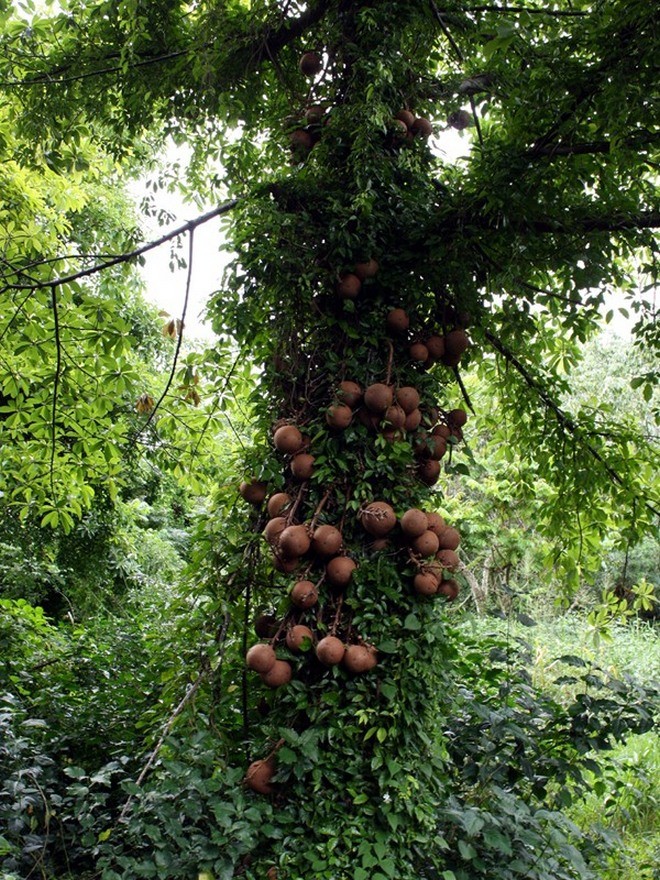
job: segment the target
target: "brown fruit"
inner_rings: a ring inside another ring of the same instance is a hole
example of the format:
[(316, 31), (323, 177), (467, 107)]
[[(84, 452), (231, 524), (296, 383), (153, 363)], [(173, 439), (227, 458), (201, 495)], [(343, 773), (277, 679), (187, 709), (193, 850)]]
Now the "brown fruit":
[(439, 537), (447, 526), (442, 516), (435, 512), (427, 512), (428, 529), (432, 531)]
[(274, 444), (277, 450), (283, 453), (288, 454), (297, 452), (303, 445), (303, 438), (301, 433), (298, 428), (292, 425), (286, 425), (277, 429), (273, 437)]
[(289, 595), (291, 603), (298, 608), (306, 609), (315, 605), (318, 600), (318, 592), (314, 584), (310, 581), (306, 580), (296, 582), (292, 588)]
[(342, 660), (345, 652), (345, 645), (336, 636), (327, 636), (320, 640), (316, 648), (316, 655), (320, 662), (327, 666), (331, 666), (339, 664)]
[(361, 281), (375, 277), (379, 268), (378, 262), (371, 257), (368, 261), (357, 263), (354, 268), (354, 273), (358, 278)]
[(460, 543), (460, 534), (455, 528), (447, 527), (439, 534), (439, 549), (443, 550), (446, 549), (456, 551)]
[(342, 403), (351, 408), (354, 408), (361, 400), (363, 396), (363, 392), (361, 386), (355, 382), (346, 380), (341, 382), (337, 393), (337, 397)]
[(341, 404), (335, 404), (330, 406), (326, 412), (326, 421), (331, 428), (343, 430), (349, 426), (352, 420), (353, 412), (348, 405)]
[(286, 644), (289, 649), (294, 652), (298, 652), (312, 645), (313, 641), (313, 634), (309, 627), (302, 625), (295, 625), (287, 632), (286, 639)]
[(428, 445), (430, 456), (433, 460), (440, 461), (445, 454), (447, 449), (447, 442), (443, 437), (432, 435), (428, 440)]
[(386, 427), (391, 427), (396, 429), (401, 428), (405, 425), (406, 419), (406, 414), (401, 406), (394, 404), (386, 410), (383, 419)]
[(323, 64), (321, 56), (315, 52), (307, 52), (302, 55), (299, 64), (300, 71), (306, 76), (311, 77), (318, 75), (317, 74), (322, 70)]
[(415, 117), (413, 113), (406, 109), (402, 109), (396, 113), (395, 118), (403, 122), (408, 128), (412, 127), (415, 121)]
[(330, 557), (336, 555), (339, 551), (341, 547), (343, 539), (342, 534), (338, 529), (330, 525), (321, 525), (315, 530), (312, 541), (312, 550), (321, 557)]
[(255, 481), (247, 482), (245, 481), (240, 484), (239, 490), (241, 495), (247, 502), (255, 505), (259, 505), (264, 501), (267, 490), (267, 485), (265, 482)]
[(292, 666), (286, 661), (280, 660), (276, 660), (275, 664), (268, 672), (260, 674), (261, 679), (268, 687), (275, 688), (279, 687), (290, 682), (292, 677)]
[(428, 522), (427, 515), (423, 510), (412, 508), (406, 511), (401, 518), (400, 523), (402, 532), (409, 538), (414, 538), (418, 537), (426, 532), (428, 528)]
[(456, 409), (451, 411), (447, 415), (447, 420), (449, 424), (453, 427), (457, 427), (461, 428), (466, 424), (467, 420), (467, 413), (462, 409)]
[(434, 334), (424, 341), (428, 350), (429, 356), (432, 360), (437, 360), (441, 359), (445, 352), (445, 342), (443, 337)]
[(364, 645), (350, 645), (346, 647), (343, 662), (344, 666), (351, 672), (358, 674), (369, 670), (375, 667), (377, 663), (376, 651), (373, 647)]
[(392, 132), (395, 138), (399, 139), (405, 139), (407, 136), (409, 131), (408, 127), (405, 122), (399, 119), (395, 118), (392, 119), (390, 124)]
[(262, 639), (271, 638), (276, 634), (279, 626), (279, 622), (277, 618), (270, 614), (260, 614), (255, 620), (254, 625), (254, 629), (257, 636)]
[(311, 542), (305, 525), (293, 525), (284, 529), (279, 538), (279, 550), (282, 556), (286, 559), (290, 559), (299, 557), (305, 554), (309, 549)]
[(251, 669), (260, 673), (266, 673), (273, 667), (277, 659), (275, 652), (271, 645), (264, 643), (258, 643), (253, 646), (247, 651), (246, 658), (246, 665)]
[(412, 431), (416, 430), (419, 426), (421, 422), (421, 411), (418, 409), (413, 409), (410, 413), (406, 415), (405, 423), (404, 426), (406, 431)]
[(446, 440), (451, 436), (451, 432), (450, 428), (446, 425), (441, 424), (434, 427), (432, 431), (433, 435), (440, 437)]
[(367, 387), (364, 396), (364, 401), (366, 406), (372, 413), (379, 414), (383, 413), (393, 403), (393, 391), (391, 387), (382, 383), (375, 383)]
[(322, 119), (325, 113), (325, 108), (320, 105), (314, 105), (307, 108), (304, 115), (305, 121), (311, 124), (319, 123)]
[(245, 780), (247, 786), (257, 793), (268, 795), (273, 793), (275, 789), (271, 783), (272, 778), (275, 772), (275, 762), (273, 758), (265, 760), (257, 760), (250, 765), (246, 773)]
[(313, 139), (309, 132), (303, 129), (296, 129), (289, 134), (289, 141), (292, 150), (296, 152), (309, 152), (314, 144)]
[(345, 556), (337, 556), (330, 560), (326, 566), (326, 578), (330, 585), (341, 588), (345, 587), (350, 583), (354, 571), (357, 567), (356, 563), (350, 558)]
[(281, 492), (273, 495), (269, 500), (267, 506), (267, 510), (268, 514), (271, 518), (279, 516), (286, 506), (290, 504), (292, 500), (291, 496), (287, 493)]
[(442, 549), (437, 554), (436, 558), (444, 568), (453, 571), (459, 566), (460, 560), (456, 552), (450, 549)]
[(450, 601), (456, 599), (459, 593), (459, 586), (456, 580), (452, 579), (443, 579), (440, 583), (438, 590), (438, 593), (446, 597)]
[(389, 548), (390, 544), (389, 539), (385, 538), (378, 538), (371, 543), (370, 548), (372, 552), (378, 552)]
[(405, 439), (405, 431), (399, 428), (387, 427), (382, 430), (381, 434), (386, 441), (391, 443), (392, 442), (400, 441)]
[(315, 457), (306, 453), (297, 453), (292, 459), (290, 465), (292, 474), (296, 479), (303, 480), (307, 480), (313, 475)]
[(364, 407), (362, 407), (357, 412), (358, 420), (370, 431), (374, 431), (379, 429), (381, 419), (380, 415), (374, 414)]
[(439, 539), (437, 535), (430, 530), (426, 530), (423, 534), (413, 539), (410, 543), (411, 549), (416, 553), (426, 557), (432, 556), (438, 552), (439, 546)]
[(420, 342), (416, 342), (410, 346), (409, 353), (412, 361), (425, 364), (429, 358), (429, 353), (426, 345)]
[(359, 294), (362, 284), (358, 276), (352, 273), (346, 273), (341, 275), (339, 280), (336, 286), (336, 290), (339, 296), (343, 299), (355, 299)]
[(410, 322), (409, 317), (403, 308), (394, 308), (388, 314), (386, 320), (386, 324), (389, 331), (396, 334), (404, 333), (408, 330)]
[(419, 117), (414, 120), (410, 130), (416, 135), (422, 137), (427, 138), (431, 136), (433, 132), (432, 126), (429, 120), (423, 117)]
[(456, 329), (447, 334), (444, 338), (445, 342), (445, 352), (442, 358), (442, 362), (446, 365), (451, 366), (457, 365), (462, 355), (470, 345), (468, 336), (463, 329)]
[(371, 535), (375, 537), (384, 537), (393, 529), (396, 524), (396, 515), (392, 507), (385, 502), (376, 501), (369, 504), (359, 513), (359, 518), (364, 529)]
[(463, 130), (471, 125), (473, 120), (471, 115), (468, 111), (461, 109), (451, 112), (447, 120), (448, 125), (458, 130)]
[(428, 459), (428, 460), (421, 462), (418, 468), (418, 474), (421, 481), (427, 485), (434, 485), (438, 481), (440, 474), (440, 463), (432, 459)]
[(403, 386), (396, 390), (396, 401), (403, 410), (406, 415), (410, 414), (419, 406), (420, 400), (419, 392), (413, 386)]
[(263, 534), (267, 541), (271, 544), (276, 544), (279, 540), (279, 538), (282, 533), (287, 527), (287, 522), (285, 517), (277, 516), (270, 520), (265, 527)]
[(414, 589), (417, 594), (425, 596), (430, 596), (434, 595), (438, 592), (439, 584), (438, 578), (431, 572), (422, 571), (415, 576), (413, 583)]
[(453, 443), (457, 443), (463, 440), (463, 432), (461, 428), (455, 426), (451, 426), (451, 433), (450, 437)]
[(276, 570), (282, 573), (289, 574), (293, 572), (298, 566), (300, 561), (298, 557), (292, 558), (284, 558), (276, 554), (273, 559), (273, 565)]

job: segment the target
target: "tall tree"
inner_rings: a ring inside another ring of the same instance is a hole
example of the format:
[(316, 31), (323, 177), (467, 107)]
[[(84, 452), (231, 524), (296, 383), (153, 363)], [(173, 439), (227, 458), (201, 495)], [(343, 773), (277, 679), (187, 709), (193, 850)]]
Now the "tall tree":
[[(442, 461), (455, 456), (465, 420), (460, 370), (489, 350), (497, 358), (491, 375), (503, 416), (516, 428), (522, 449), (541, 463), (543, 476), (564, 483), (557, 530), (572, 510), (578, 531), (595, 535), (606, 525), (589, 501), (593, 485), (611, 493), (631, 535), (648, 528), (658, 506), (645, 461), (589, 419), (579, 425), (559, 404), (563, 339), (583, 339), (594, 330), (606, 283), (643, 291), (635, 299), (640, 339), (655, 341), (647, 279), (653, 277), (652, 230), (660, 221), (653, 190), (655, 137), (649, 119), (657, 41), (653, 8), (640, 2), (511, 5), (415, 2), (282, 4), (77, 4), (48, 20), (33, 21), (30, 35), (14, 21), (6, 41), (6, 84), (21, 95), (16, 124), (39, 139), (82, 114), (90, 136), (111, 145), (120, 159), (152, 122), (194, 145), (193, 184), (215, 187), (200, 159), (217, 153), (226, 167), (230, 210), (237, 261), (225, 289), (210, 304), (219, 330), (232, 335), (262, 370), (254, 401), (259, 438), (246, 457), (242, 496), (258, 510), (227, 513), (226, 541), (215, 551), (224, 619), (217, 638), (232, 645), (225, 685), (217, 693), (223, 721), (226, 810), (220, 811), (212, 865), (217, 875), (353, 878), (419, 877), (425, 864), (442, 871), (444, 842), (436, 820), (447, 780), (442, 744), (428, 733), (443, 720), (438, 691), (449, 685), (452, 646), (441, 605), (456, 596), (457, 532), (432, 515)], [(469, 161), (448, 165), (429, 148), (434, 134), (446, 124), (474, 131)], [(248, 656), (252, 672), (239, 671), (255, 611), (257, 635), (269, 642)], [(14, 281), (6, 290), (58, 290), (54, 276), (37, 282)], [(241, 138), (221, 130), (240, 123)]]

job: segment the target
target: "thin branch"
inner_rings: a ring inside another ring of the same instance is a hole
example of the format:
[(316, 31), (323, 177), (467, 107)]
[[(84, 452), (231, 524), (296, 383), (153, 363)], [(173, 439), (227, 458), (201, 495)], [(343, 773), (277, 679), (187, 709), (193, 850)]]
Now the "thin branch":
[(467, 13), (478, 12), (489, 12), (505, 14), (521, 14), (525, 13), (532, 14), (545, 15), (553, 17), (585, 17), (590, 15), (590, 12), (573, 10), (567, 11), (553, 10), (545, 8), (510, 6), (479, 5), (475, 6), (464, 7), (463, 11)]
[(105, 270), (119, 264), (128, 262), (154, 249), (175, 238), (188, 232), (192, 233), (196, 228), (214, 218), (229, 212), (239, 203), (239, 199), (233, 199), (176, 228), (170, 232), (132, 251), (117, 255), (111, 259), (86, 269), (53, 280), (30, 284), (11, 284), (4, 287), (1, 292), (8, 290), (36, 290), (48, 287), (65, 285)]
[[(552, 411), (560, 423), (564, 427), (577, 439), (583, 444), (586, 449), (602, 466), (614, 482), (625, 488), (626, 482), (615, 469), (611, 467), (596, 448), (582, 436), (579, 427), (558, 405), (550, 396), (538, 379), (534, 377), (510, 349), (505, 346), (495, 335), (486, 330), (484, 336), (492, 346), (503, 356), (507, 363), (511, 364), (522, 377), (527, 385), (539, 396), (545, 406)], [(645, 501), (646, 508), (656, 516), (660, 516), (660, 511), (656, 510), (651, 504)]]
[(51, 302), (53, 314), (55, 343), (56, 347), (56, 358), (55, 373), (53, 385), (51, 425), (51, 448), (49, 470), (52, 501), (55, 505), (55, 487), (54, 474), (55, 464), (56, 442), (57, 402), (58, 401), (59, 385), (61, 372), (62, 354), (56, 284), (51, 284)]
[(189, 235), (188, 269), (183, 307), (177, 342), (172, 365), (168, 379), (165, 388), (150, 413), (146, 421), (132, 438), (134, 443), (148, 427), (153, 420), (158, 410), (170, 389), (175, 375), (182, 343), (185, 320), (187, 312), (193, 267), (194, 245), (194, 228), (191, 228)]
[(430, 5), (433, 13), (458, 60), (462, 63), (464, 59), (463, 53), (453, 37), (440, 10), (434, 0), (430, 0)]

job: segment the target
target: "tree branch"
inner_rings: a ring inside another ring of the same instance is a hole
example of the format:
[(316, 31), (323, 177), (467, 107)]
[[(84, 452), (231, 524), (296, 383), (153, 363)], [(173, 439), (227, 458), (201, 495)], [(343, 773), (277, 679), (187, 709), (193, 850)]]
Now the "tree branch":
[(49, 468), (50, 481), (52, 500), (54, 506), (56, 502), (54, 473), (55, 465), (56, 441), (57, 405), (61, 372), (62, 354), (62, 348), (60, 334), (59, 316), (57, 298), (57, 287), (55, 282), (51, 286), (51, 302), (53, 314), (55, 343), (56, 349), (56, 360), (55, 373), (53, 385), (52, 403), (51, 424), (51, 448)]
[[(545, 406), (552, 411), (561, 425), (565, 428), (582, 444), (592, 457), (598, 461), (613, 481), (626, 489), (626, 482), (615, 469), (611, 467), (598, 450), (582, 436), (579, 427), (559, 406), (550, 396), (539, 380), (535, 378), (515, 355), (493, 334), (485, 329), (484, 336), (496, 351), (505, 359), (507, 363), (511, 364), (522, 377), (527, 385), (539, 396)], [(651, 504), (645, 501), (646, 508), (656, 516), (660, 516), (660, 511), (656, 510)]]
[(590, 12), (573, 10), (565, 11), (555, 10), (525, 6), (509, 6), (480, 5), (476, 6), (463, 7), (463, 12), (469, 13), (474, 12), (489, 12), (505, 14), (521, 14), (525, 13), (532, 14), (545, 15), (553, 17), (585, 17), (591, 14)]
[(199, 226), (218, 216), (228, 213), (239, 203), (239, 199), (233, 199), (188, 222), (155, 240), (141, 246), (135, 250), (118, 255), (111, 259), (88, 268), (53, 280), (28, 284), (10, 284), (3, 287), (1, 292), (8, 290), (36, 290), (48, 287), (64, 285), (92, 275), (119, 264), (128, 262), (149, 251), (154, 249), (175, 238), (188, 232), (192, 232)]

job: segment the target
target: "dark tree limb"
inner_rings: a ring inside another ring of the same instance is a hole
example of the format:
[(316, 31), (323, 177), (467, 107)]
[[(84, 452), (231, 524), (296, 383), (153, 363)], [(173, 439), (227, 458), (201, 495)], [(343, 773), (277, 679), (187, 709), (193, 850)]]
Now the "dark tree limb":
[[(546, 407), (551, 410), (561, 425), (569, 431), (584, 447), (595, 460), (602, 466), (613, 482), (624, 488), (627, 484), (624, 479), (604, 458), (600, 451), (585, 438), (576, 422), (571, 419), (552, 398), (537, 378), (533, 376), (521, 361), (493, 334), (485, 329), (484, 336), (494, 349), (518, 372), (530, 389), (536, 393)], [(644, 501), (645, 505), (654, 516), (660, 516), (660, 511), (648, 502)]]
[(553, 17), (585, 17), (592, 14), (586, 11), (570, 10), (554, 10), (540, 7), (518, 6), (512, 6), (478, 5), (474, 6), (463, 7), (463, 12), (467, 13), (476, 12), (488, 12), (504, 14), (521, 14), (525, 13), (550, 16)]
[(60, 328), (57, 298), (57, 286), (55, 282), (51, 286), (51, 303), (53, 314), (55, 343), (56, 349), (56, 357), (55, 372), (53, 384), (51, 424), (51, 439), (50, 462), (49, 466), (51, 491), (53, 504), (56, 504), (54, 475), (55, 467), (56, 445), (57, 413), (57, 408), (62, 361), (62, 346), (60, 334)]
[(128, 262), (152, 250), (177, 237), (189, 232), (191, 233), (199, 226), (230, 211), (239, 203), (239, 199), (233, 199), (192, 220), (187, 222), (162, 236), (134, 250), (117, 255), (110, 259), (83, 270), (49, 281), (30, 283), (19, 283), (5, 285), (0, 291), (13, 290), (35, 290), (72, 283), (82, 278), (90, 276), (114, 266)]

